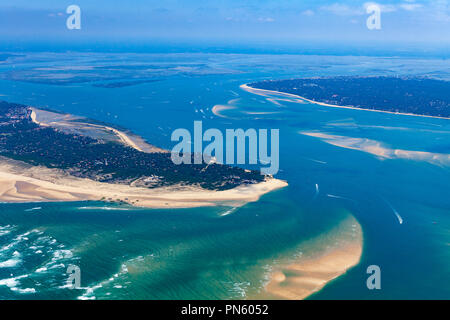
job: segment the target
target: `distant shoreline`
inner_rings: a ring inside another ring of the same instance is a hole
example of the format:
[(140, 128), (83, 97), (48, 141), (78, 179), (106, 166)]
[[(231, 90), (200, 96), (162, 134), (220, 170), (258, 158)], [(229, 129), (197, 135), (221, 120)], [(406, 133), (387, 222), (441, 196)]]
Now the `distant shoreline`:
[(264, 95), (264, 93), (271, 94), (279, 94), (286, 97), (291, 98), (300, 99), (314, 104), (328, 107), (337, 108), (357, 110), (386, 113), (390, 114), (399, 115), (412, 116), (430, 118), (450, 120), (450, 117), (445, 117), (425, 115), (419, 114), (409, 113), (395, 112), (376, 109), (359, 108), (352, 106), (342, 106), (324, 103), (324, 102), (315, 101), (301, 96), (293, 94), (280, 91), (271, 90), (255, 88), (250, 86), (250, 84), (244, 84), (239, 87), (243, 90), (255, 94)]

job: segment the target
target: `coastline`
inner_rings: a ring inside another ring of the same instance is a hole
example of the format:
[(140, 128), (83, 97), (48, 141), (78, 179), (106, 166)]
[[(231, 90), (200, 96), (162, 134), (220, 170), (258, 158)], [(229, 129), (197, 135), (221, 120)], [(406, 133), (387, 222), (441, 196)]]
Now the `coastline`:
[(45, 127), (52, 127), (60, 129), (64, 131), (74, 132), (94, 138), (102, 137), (108, 140), (116, 141), (130, 147), (142, 152), (152, 153), (153, 152), (160, 153), (168, 151), (154, 146), (146, 142), (143, 138), (131, 133), (122, 131), (107, 125), (84, 122), (85, 118), (69, 114), (57, 113), (32, 107), (30, 107), (31, 111), (30, 118), (36, 124)]
[(271, 178), (253, 185), (242, 185), (228, 190), (220, 191), (208, 190), (193, 186), (183, 186), (179, 185), (167, 187), (161, 187), (152, 189), (132, 186), (99, 182), (84, 178), (77, 178), (57, 169), (50, 169), (45, 167), (28, 165), (22, 162), (0, 156), (0, 201), (15, 203), (40, 202), (71, 201), (83, 201), (88, 200), (99, 201), (122, 202), (138, 207), (153, 208), (186, 208), (225, 205), (238, 207), (250, 202), (256, 201), (263, 195), (274, 190), (288, 186), (285, 181)]
[(316, 101), (297, 95), (283, 92), (256, 88), (252, 87), (247, 84), (244, 84), (239, 87), (243, 90), (254, 94), (261, 95), (265, 96), (265, 94), (275, 94), (280, 95), (284, 97), (298, 99), (314, 104), (327, 107), (357, 110), (376, 112), (386, 113), (390, 114), (399, 115), (412, 116), (429, 118), (450, 120), (450, 118), (446, 117), (434, 116), (424, 115), (409, 113), (396, 112), (388, 111), (373, 109), (359, 108), (351, 106), (344, 106), (334, 105)]
[(324, 288), (330, 282), (346, 273), (350, 269), (359, 263), (362, 255), (363, 247), (363, 238), (362, 229), (360, 225), (352, 215), (324, 234), (300, 244), (299, 249), (303, 253), (293, 261), (286, 262), (274, 267), (271, 273), (269, 280), (265, 286), (263, 291), (255, 298), (276, 300), (280, 299), (295, 300), (302, 300), (307, 298)]

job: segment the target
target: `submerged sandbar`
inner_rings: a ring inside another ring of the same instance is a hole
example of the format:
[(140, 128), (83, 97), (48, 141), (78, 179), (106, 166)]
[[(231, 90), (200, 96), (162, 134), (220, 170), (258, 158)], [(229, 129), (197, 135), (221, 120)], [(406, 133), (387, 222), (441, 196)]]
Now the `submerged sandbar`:
[(327, 232), (314, 238), (301, 243), (298, 248), (302, 253), (299, 257), (275, 266), (263, 291), (259, 295), (251, 298), (264, 299), (278, 299), (301, 300), (306, 298), (319, 291), (328, 283), (334, 279), (344, 274), (351, 268), (358, 264), (362, 255), (363, 237), (361, 226), (353, 216), (349, 214), (349, 216)]

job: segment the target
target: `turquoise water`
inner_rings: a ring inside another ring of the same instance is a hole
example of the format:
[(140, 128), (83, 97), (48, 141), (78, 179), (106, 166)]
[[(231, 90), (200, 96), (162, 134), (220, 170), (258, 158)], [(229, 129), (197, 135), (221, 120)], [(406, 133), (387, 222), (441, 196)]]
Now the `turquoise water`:
[[(315, 299), (364, 298), (449, 298), (450, 268), (450, 164), (410, 159), (385, 159), (363, 151), (339, 147), (321, 139), (305, 135), (300, 132), (318, 132), (341, 137), (367, 139), (380, 142), (385, 148), (450, 154), (450, 122), (446, 120), (331, 108), (285, 101), (274, 102), (239, 89), (241, 84), (264, 79), (335, 75), (402, 74), (423, 74), (439, 72), (440, 77), (450, 79), (450, 62), (442, 60), (386, 58), (276, 55), (231, 55), (209, 54), (140, 55), (84, 54), (64, 62), (61, 56), (51, 57), (51, 65), (100, 65), (106, 63), (130, 63), (137, 61), (155, 66), (184, 66), (191, 63), (205, 64), (211, 71), (195, 75), (181, 72), (168, 72), (157, 75), (161, 81), (120, 88), (98, 88), (88, 83), (63, 86), (0, 80), (0, 97), (8, 101), (52, 108), (129, 128), (159, 147), (171, 148), (170, 134), (176, 128), (192, 129), (194, 120), (203, 120), (203, 128), (280, 128), (280, 170), (277, 177), (288, 181), (289, 187), (265, 195), (259, 201), (231, 211), (228, 207), (166, 210), (150, 210), (93, 202), (61, 203), (0, 204), (0, 298), (15, 299), (57, 298), (127, 298), (176, 299), (201, 298), (240, 299), (257, 295), (263, 288), (273, 267), (315, 247), (301, 247), (302, 241), (323, 236), (351, 213), (361, 224), (364, 236), (363, 257), (358, 265), (310, 298)], [(366, 288), (366, 267), (372, 264), (380, 265), (382, 275), (382, 290), (371, 291)], [(64, 287), (67, 278), (66, 269), (69, 264), (80, 266), (82, 290), (70, 290)], [(29, 57), (13, 67), (17, 69), (49, 65), (47, 55)], [(222, 112), (219, 118), (210, 111), (217, 104), (236, 107)], [(0, 66), (2, 72), (11, 70), (11, 65)], [(316, 196), (316, 183), (320, 191)]]

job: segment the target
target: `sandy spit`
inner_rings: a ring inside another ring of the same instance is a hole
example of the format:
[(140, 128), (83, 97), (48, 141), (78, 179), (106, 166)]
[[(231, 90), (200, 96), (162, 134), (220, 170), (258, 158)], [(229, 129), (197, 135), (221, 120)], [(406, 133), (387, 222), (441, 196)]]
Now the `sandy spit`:
[(91, 200), (122, 201), (139, 207), (156, 208), (178, 208), (199, 207), (220, 205), (241, 206), (249, 202), (257, 201), (262, 195), (274, 190), (288, 186), (285, 181), (269, 178), (260, 183), (251, 185), (242, 185), (232, 189), (223, 191), (206, 190), (195, 186), (179, 186), (161, 187), (152, 189), (116, 184), (98, 182), (88, 179), (74, 177), (60, 170), (37, 166), (30, 166), (22, 162), (0, 157), (0, 201), (7, 202), (30, 202), (75, 201)]

